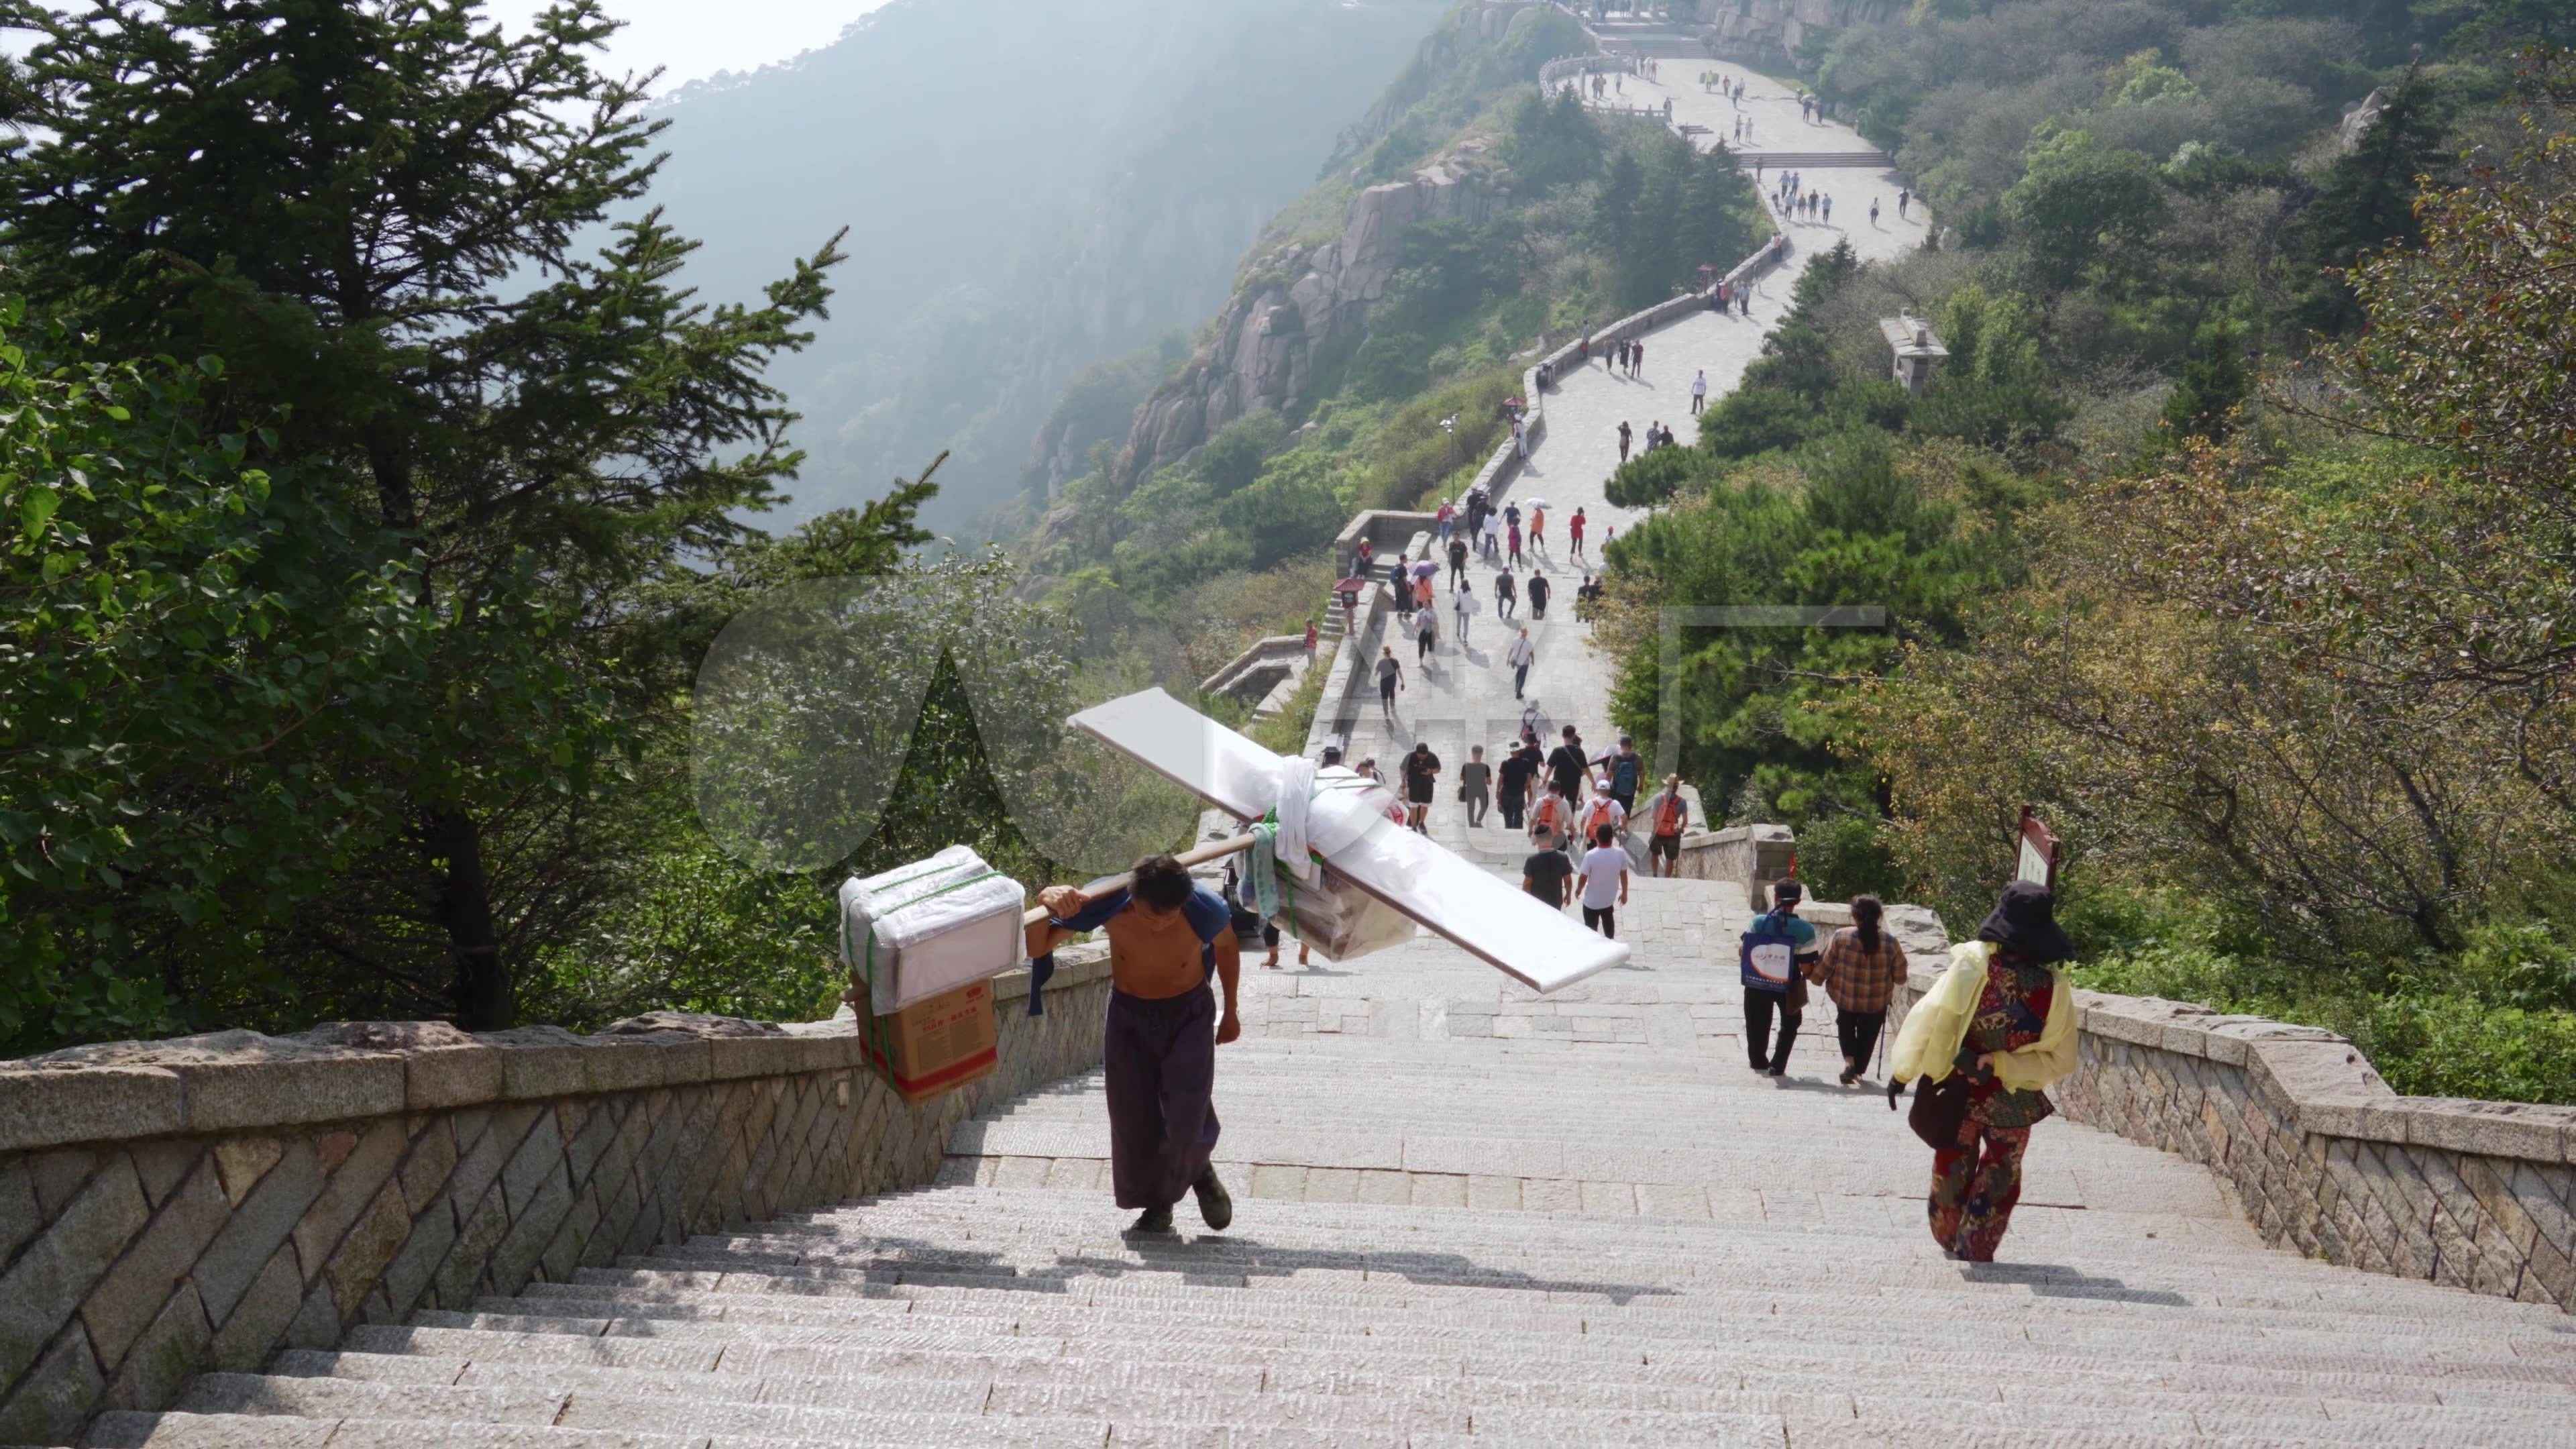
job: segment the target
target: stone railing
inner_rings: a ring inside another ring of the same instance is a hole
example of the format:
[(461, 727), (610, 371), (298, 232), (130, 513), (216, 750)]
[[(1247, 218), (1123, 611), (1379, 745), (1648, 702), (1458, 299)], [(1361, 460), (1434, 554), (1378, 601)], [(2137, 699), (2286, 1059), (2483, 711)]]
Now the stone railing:
[(399, 1322), (417, 1308), (458, 1308), (689, 1236), (934, 1179), (950, 1129), (979, 1107), (1098, 1064), (1108, 987), (1105, 955), (1087, 946), (1062, 953), (1043, 1018), (1026, 1015), (1027, 970), (995, 977), (999, 1069), (932, 1102), (907, 1106), (866, 1067), (851, 1019), (787, 1026), (657, 1013), (588, 1037), (542, 1027), (470, 1036), (442, 1023), (341, 1023), (285, 1039), (238, 1031), (158, 1043), (117, 1043), (0, 1065), (0, 1415), (0, 1443), (66, 1443), (100, 1409), (158, 1410), (197, 1371), (255, 1371), (278, 1347), (332, 1348), (349, 1324)]
[(1543, 90), (1549, 90), (1576, 76), (1591, 73), (1637, 73), (1637, 60), (1633, 57), (1619, 54), (1599, 53), (1556, 58), (1543, 64), (1537, 81)]
[(1390, 562), (1399, 551), (1408, 550), (1416, 536), (1436, 529), (1436, 513), (1392, 510), (1362, 510), (1335, 538), (1332, 557), (1341, 577), (1350, 577), (1357, 564), (1357, 546), (1362, 539), (1367, 539), (1378, 567)]
[[(2265, 1241), (2345, 1266), (2460, 1286), (2483, 1294), (2576, 1307), (2576, 1108), (2398, 1096), (2349, 1040), (2324, 1030), (2217, 1012), (2190, 1004), (2079, 991), (2079, 1066), (2051, 1095), (2068, 1117), (2208, 1165), (2230, 1186)], [(1943, 962), (1920, 954), (1893, 1016), (1931, 989)]]
[(1684, 833), (1677, 873), (1684, 878), (1738, 883), (1745, 891), (1747, 900), (1758, 907), (1767, 903), (1770, 884), (1794, 874), (1795, 846), (1792, 828), (1781, 825), (1748, 825), (1709, 831), (1693, 831)]
[(1384, 587), (1372, 587), (1364, 591), (1352, 625), (1344, 634), (1323, 682), (1303, 753), (1320, 761), (1324, 747), (1337, 736), (1346, 740), (1359, 715), (1365, 696), (1373, 688), (1371, 668), (1377, 656), (1373, 643), (1380, 636), (1391, 610), (1393, 595)]
[(1304, 637), (1300, 635), (1267, 636), (1254, 642), (1220, 670), (1199, 683), (1202, 695), (1229, 695), (1257, 700), (1291, 673), (1305, 652)]

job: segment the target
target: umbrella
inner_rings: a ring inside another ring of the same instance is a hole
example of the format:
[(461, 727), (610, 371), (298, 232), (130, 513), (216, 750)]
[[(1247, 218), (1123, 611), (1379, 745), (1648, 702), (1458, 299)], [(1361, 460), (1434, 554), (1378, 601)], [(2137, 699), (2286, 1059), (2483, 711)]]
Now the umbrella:
[(1538, 509), (1552, 506), (1544, 498), (1530, 497), (1519, 500), (1525, 508)]
[(1412, 571), (1416, 577), (1429, 577), (1439, 573), (1440, 565), (1434, 561), (1426, 559), (1413, 565)]
[(1334, 592), (1346, 595), (1355, 595), (1369, 587), (1369, 580), (1357, 577), (1347, 577), (1338, 581), (1334, 586)]

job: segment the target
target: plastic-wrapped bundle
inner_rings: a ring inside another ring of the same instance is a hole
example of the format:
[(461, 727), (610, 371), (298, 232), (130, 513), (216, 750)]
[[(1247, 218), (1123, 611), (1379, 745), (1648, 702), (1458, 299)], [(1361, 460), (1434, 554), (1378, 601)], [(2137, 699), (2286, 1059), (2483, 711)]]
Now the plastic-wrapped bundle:
[[(1272, 868), (1279, 905), (1267, 919), (1335, 962), (1347, 961), (1412, 940), (1417, 930), (1414, 920), (1308, 858), (1302, 880), (1285, 853)], [(1398, 828), (1404, 817), (1402, 806), (1382, 787), (1340, 766), (1314, 770), (1310, 786), (1303, 771), (1293, 771), (1282, 789), (1294, 792), (1303, 787), (1307, 801), (1300, 820), (1284, 824), (1279, 833), (1282, 852), (1293, 851), (1300, 840), (1316, 855), (1351, 845), (1371, 831)], [(1255, 870), (1245, 871), (1241, 898), (1248, 908), (1259, 910)], [(1291, 813), (1283, 800), (1282, 820)]]
[(845, 882), (839, 893), (843, 954), (853, 987), (847, 1000), (865, 1000), (882, 1017), (934, 996), (1011, 969), (1020, 962), (1023, 941), (1020, 925), (1026, 895), (1018, 882), (993, 870), (972, 848), (960, 845), (879, 875)]
[(1293, 932), (1298, 940), (1334, 962), (1344, 962), (1411, 941), (1418, 931), (1415, 921), (1322, 867), (1314, 882), (1283, 885), (1284, 907), (1270, 918), (1273, 924)]

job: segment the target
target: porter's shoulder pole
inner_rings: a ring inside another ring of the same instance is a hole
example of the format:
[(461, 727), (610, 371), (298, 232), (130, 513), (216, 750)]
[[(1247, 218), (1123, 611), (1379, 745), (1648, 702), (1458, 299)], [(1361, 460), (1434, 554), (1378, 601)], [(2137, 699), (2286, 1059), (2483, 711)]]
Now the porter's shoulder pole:
[[(1226, 839), (1207, 843), (1178, 854), (1174, 859), (1184, 867), (1196, 866), (1250, 849), (1254, 842), (1253, 835), (1245, 834)], [(1085, 887), (1087, 892), (1096, 895), (1128, 887), (1132, 882), (1132, 871), (1104, 878)], [(1043, 906), (1029, 909), (1023, 916), (1023, 927), (1036, 925), (1048, 919), (1048, 913)]]

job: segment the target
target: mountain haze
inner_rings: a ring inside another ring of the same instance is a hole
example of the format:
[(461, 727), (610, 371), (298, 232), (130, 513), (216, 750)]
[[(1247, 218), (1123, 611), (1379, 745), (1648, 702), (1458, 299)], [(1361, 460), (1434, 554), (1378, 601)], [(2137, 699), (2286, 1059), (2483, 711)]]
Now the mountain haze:
[(926, 523), (952, 532), (1013, 495), (1029, 462), (1031, 437), (1077, 369), (1198, 323), (1224, 299), (1238, 261), (1267, 218), (1309, 184), (1340, 132), (1396, 74), (1443, 8), (1434, 0), (1239, 0), (1216, 6), (1181, 1), (900, 0), (853, 26), (836, 44), (742, 78), (684, 87), (663, 108), (670, 159), (652, 193), (672, 224), (704, 244), (688, 271), (707, 300), (747, 301), (795, 255), (848, 226), (831, 315), (808, 351), (781, 360), (775, 373), (804, 415), (795, 439), (810, 455), (790, 505), (766, 520), (773, 529), (875, 496), (944, 449), (954, 450)]

